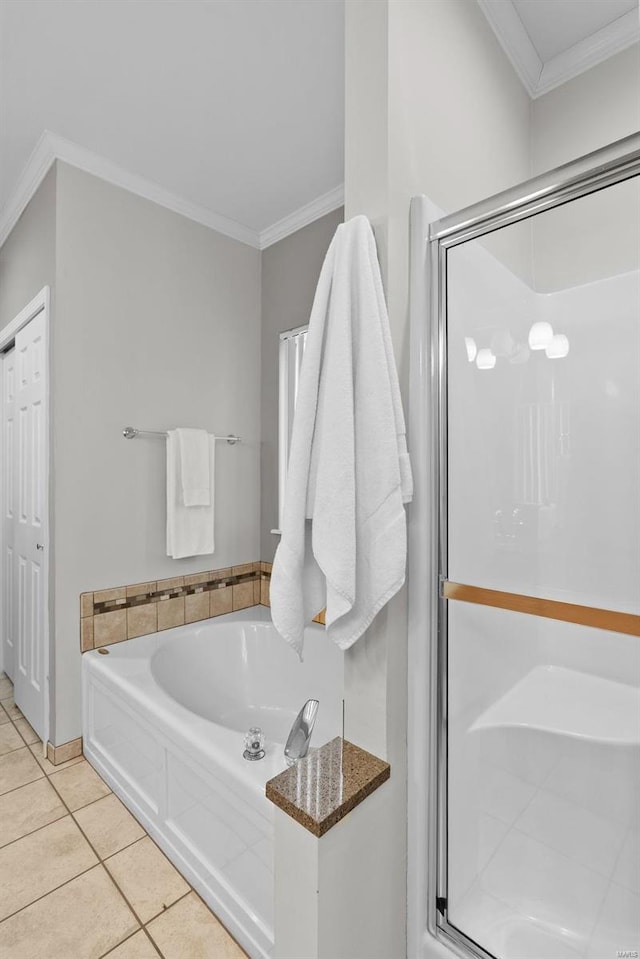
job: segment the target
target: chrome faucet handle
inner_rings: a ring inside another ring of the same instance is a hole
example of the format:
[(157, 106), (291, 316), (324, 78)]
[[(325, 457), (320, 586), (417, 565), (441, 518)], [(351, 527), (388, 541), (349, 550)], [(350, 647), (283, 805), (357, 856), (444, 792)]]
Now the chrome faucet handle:
[(305, 704), (298, 714), (289, 734), (284, 751), (286, 761), (288, 765), (292, 765), (307, 755), (320, 701), (311, 698)]
[(253, 761), (259, 760), (265, 757), (264, 740), (264, 735), (259, 727), (251, 727), (245, 736), (244, 744), (245, 748), (243, 756), (246, 760)]

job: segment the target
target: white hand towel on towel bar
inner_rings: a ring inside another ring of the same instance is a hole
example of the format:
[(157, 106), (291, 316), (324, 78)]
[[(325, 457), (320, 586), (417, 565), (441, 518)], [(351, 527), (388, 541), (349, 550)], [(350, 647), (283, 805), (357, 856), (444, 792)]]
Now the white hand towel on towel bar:
[(175, 559), (214, 553), (214, 488), (215, 438), (207, 434), (209, 463), (209, 506), (185, 506), (182, 489), (180, 446), (176, 430), (170, 430), (167, 435), (167, 555)]
[(176, 432), (178, 439), (182, 496), (183, 505), (188, 507), (195, 506), (209, 506), (211, 501), (209, 437), (206, 430), (178, 428)]
[(312, 309), (301, 372), (292, 433), (281, 540), (272, 569), (270, 600), (274, 626), (301, 656), (304, 626), (326, 605), (326, 631), (343, 650), (352, 645), (404, 582), (406, 559), (406, 519), (403, 504), (412, 498), (412, 476), (406, 445), (405, 424), (374, 237), (368, 220), (361, 215), (339, 226), (324, 261)]

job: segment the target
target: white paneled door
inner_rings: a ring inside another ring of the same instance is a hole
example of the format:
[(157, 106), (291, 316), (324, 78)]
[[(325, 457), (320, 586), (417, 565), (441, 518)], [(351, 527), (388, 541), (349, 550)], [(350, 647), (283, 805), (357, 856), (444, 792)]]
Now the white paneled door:
[(2, 663), (4, 671), (12, 680), (14, 676), (15, 642), (14, 631), (14, 594), (13, 590), (15, 545), (14, 540), (15, 494), (14, 465), (15, 395), (15, 348), (4, 353), (2, 368), (2, 397), (3, 401), (2, 416), (2, 489), (3, 493), (2, 514), (3, 520), (2, 537), (3, 555), (2, 570), (2, 614), (1, 621), (3, 646), (2, 651)]
[(47, 461), (47, 381), (46, 314), (43, 310), (16, 333), (14, 350), (5, 359), (4, 393), (5, 405), (5, 531), (4, 593), (5, 627), (5, 664), (11, 669), (16, 703), (41, 737), (45, 735), (46, 675), (45, 649), (46, 631), (46, 578), (48, 466)]

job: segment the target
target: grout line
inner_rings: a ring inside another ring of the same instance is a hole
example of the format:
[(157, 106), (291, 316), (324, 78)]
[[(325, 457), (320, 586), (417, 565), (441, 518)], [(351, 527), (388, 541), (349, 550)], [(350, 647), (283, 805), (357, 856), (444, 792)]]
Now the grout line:
[[(151, 943), (158, 955), (163, 959), (163, 955), (147, 928), (148, 924), (154, 921), (167, 912), (175, 905), (193, 893), (209, 912), (220, 924), (229, 937), (245, 955), (244, 951), (237, 941), (184, 875), (177, 868), (155, 840), (117, 795), (82, 754), (73, 765), (79, 764), (82, 760), (87, 763), (109, 790), (106, 796), (102, 796), (72, 811), (56, 787), (54, 783), (49, 783), (66, 811), (64, 815), (6, 844), (5, 848), (24, 838), (61, 821), (68, 816), (79, 831), (98, 861), (91, 866), (72, 877), (26, 905), (0, 920), (0, 928), (4, 921), (27, 909), (32, 905), (95, 868), (101, 866), (139, 924), (139, 928), (130, 935), (112, 947), (103, 957), (107, 956), (142, 929)], [(163, 909), (145, 923), (141, 919), (131, 903), (106, 865), (107, 859), (111, 859), (147, 837), (181, 877), (188, 887), (187, 891), (168, 906), (163, 905)], [(101, 856), (76, 818), (74, 814), (108, 797), (113, 794), (144, 832), (144, 835), (111, 854), (105, 859)], [(42, 775), (36, 779), (8, 791), (1, 795), (7, 795), (25, 786), (43, 779), (49, 781), (57, 773), (65, 770), (56, 770), (52, 773), (47, 773), (38, 762), (38, 767)], [(37, 763), (29, 744), (24, 744)], [(11, 723), (20, 735), (13, 719), (9, 717)]]
[(142, 932), (146, 935), (154, 950), (161, 959), (165, 958), (148, 932), (145, 926), (142, 926), (130, 935), (114, 946), (110, 948), (108, 952), (101, 954), (100, 959), (106, 959), (125, 943), (131, 940), (135, 936)]
[(163, 906), (162, 910), (148, 920), (144, 925), (145, 928), (166, 913), (181, 901), (191, 895), (194, 891), (181, 873), (177, 870), (176, 870), (189, 887), (186, 892), (168, 906)]
[[(147, 924), (142, 924), (146, 932), (146, 926), (154, 921), (162, 915), (169, 911), (175, 905), (192, 893), (197, 897), (197, 898), (218, 922), (232, 941), (236, 944), (244, 956), (249, 958), (243, 948), (227, 928), (222, 921), (205, 901), (188, 879), (172, 862), (153, 837), (147, 831), (142, 823), (140, 823), (130, 810), (128, 810), (133, 817), (145, 832), (145, 837), (140, 838), (149, 838), (162, 855), (178, 873), (189, 888), (187, 892), (185, 893), (155, 916), (148, 920)], [(116, 854), (108, 858), (113, 858)]]
[[(85, 831), (75, 819), (72, 812), (63, 797), (60, 796), (61, 801), (67, 810), (69, 816), (76, 826), (98, 860), (97, 865), (101, 866), (108, 877), (125, 902), (134, 917), (140, 926), (144, 925), (130, 902), (116, 882), (106, 866), (104, 861), (90, 840)], [(99, 777), (103, 783), (102, 777)], [(109, 793), (113, 794), (111, 789)]]
[(138, 823), (146, 834), (124, 848), (130, 848), (137, 843), (141, 842), (146, 838), (150, 839), (163, 856), (188, 886), (187, 892), (182, 895), (168, 906), (163, 905), (161, 910), (144, 923), (128, 900), (121, 888), (117, 880), (110, 872), (107, 866), (107, 861), (116, 857), (121, 850), (111, 855), (105, 860), (101, 860), (112, 880), (129, 905), (137, 919), (143, 927), (157, 918), (169, 910), (174, 905), (193, 891), (193, 889), (188, 881), (177, 868), (173, 865), (164, 852), (147, 832), (142, 824)]
[[(41, 758), (53, 766), (53, 772), (48, 772), (41, 764), (31, 748), (30, 746), (28, 747), (43, 773), (48, 779), (57, 773), (63, 771), (72, 765), (76, 765), (85, 760), (84, 754), (71, 760), (68, 760), (63, 763), (56, 766), (50, 763), (46, 756), (42, 756)], [(35, 747), (43, 745), (39, 740), (37, 744), (31, 744)]]
[(22, 788), (22, 787), (47, 778), (44, 772), (41, 767), (38, 767), (41, 774), (43, 774), (33, 779), (28, 781), (5, 792), (0, 794), (0, 798), (11, 794)]
[[(28, 745), (21, 739), (20, 745), (19, 745), (7, 750), (0, 754), (0, 759), (11, 754), (12, 753), (17, 751), (21, 749), (26, 745), (28, 749)], [(15, 731), (20, 735), (18, 730)]]
[(125, 943), (129, 941), (141, 931), (141, 929), (136, 929), (129, 935), (113, 946), (109, 948), (107, 952), (101, 954), (99, 959), (105, 959), (112, 954), (115, 950), (119, 948)]
[(143, 926), (143, 930), (148, 939), (152, 946), (156, 951), (159, 956), (164, 959), (163, 954), (148, 930), (146, 925)]
[(136, 920), (139, 924), (140, 928), (144, 928), (144, 924), (130, 901), (106, 866), (105, 861), (101, 860), (100, 864), (116, 890), (122, 898)]
[[(0, 852), (8, 848), (18, 842), (41, 831), (65, 818), (68, 814), (65, 806), (65, 811), (63, 814), (52, 820), (7, 843), (0, 847)], [(31, 785), (30, 783), (24, 785)]]
[[(128, 849), (133, 845), (134, 845), (142, 839), (146, 837), (142, 836), (128, 843), (120, 848), (115, 852), (110, 854), (106, 858), (106, 859), (99, 856), (101, 864), (102, 863), (106, 863), (107, 859), (110, 859), (127, 849)], [(83, 833), (83, 835), (86, 835), (82, 829), (82, 827), (80, 823), (75, 819), (75, 816), (73, 812), (72, 814), (71, 814), (74, 820)], [(85, 807), (81, 807), (81, 809), (85, 809), (89, 807), (86, 806)], [(96, 849), (96, 855), (99, 855)], [(109, 798), (107, 797), (101, 797), (104, 798)], [(138, 825), (140, 825), (139, 822)], [(89, 841), (88, 838), (87, 841)], [(140, 827), (143, 828), (145, 827)]]
[(97, 862), (88, 867), (59, 885), (54, 887), (18, 909), (3, 918), (0, 922), (0, 929), (3, 923), (17, 915), (36, 903), (39, 902), (56, 891), (62, 888), (81, 876), (89, 872), (93, 869), (101, 865), (101, 863)]

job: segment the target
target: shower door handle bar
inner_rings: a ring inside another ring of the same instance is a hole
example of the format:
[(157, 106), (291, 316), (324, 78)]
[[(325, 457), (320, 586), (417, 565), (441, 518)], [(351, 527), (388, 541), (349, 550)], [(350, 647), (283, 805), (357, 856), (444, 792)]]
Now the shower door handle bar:
[(442, 587), (442, 597), (446, 599), (471, 603), (518, 612), (540, 617), (636, 636), (640, 636), (640, 615), (625, 612), (575, 604), (544, 598), (462, 584), (444, 580)]

